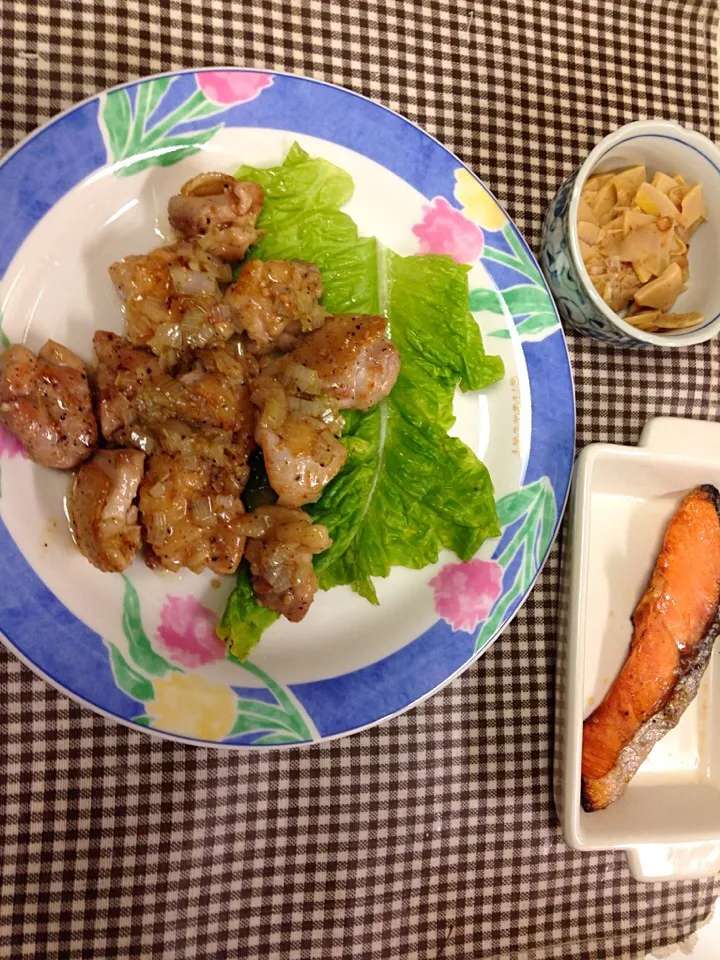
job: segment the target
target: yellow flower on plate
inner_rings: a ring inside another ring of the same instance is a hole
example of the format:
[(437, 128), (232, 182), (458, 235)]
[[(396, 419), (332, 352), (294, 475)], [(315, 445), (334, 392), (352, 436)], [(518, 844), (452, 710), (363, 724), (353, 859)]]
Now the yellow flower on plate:
[(237, 699), (229, 688), (212, 682), (197, 674), (172, 672), (165, 677), (154, 680), (155, 698), (146, 704), (147, 714), (152, 717), (152, 726), (178, 735), (213, 741), (218, 741), (229, 734), (236, 719)]
[(493, 231), (503, 228), (507, 222), (506, 216), (496, 201), (480, 182), (465, 169), (460, 168), (455, 171), (455, 180), (454, 195), (462, 207), (465, 215), (477, 222), (488, 231)]

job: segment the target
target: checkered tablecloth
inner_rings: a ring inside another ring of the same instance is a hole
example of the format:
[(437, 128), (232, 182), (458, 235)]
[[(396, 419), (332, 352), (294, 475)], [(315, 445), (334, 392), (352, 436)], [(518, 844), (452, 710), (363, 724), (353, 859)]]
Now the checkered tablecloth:
[[(369, 732), (325, 746), (261, 756), (199, 750), (153, 739), (115, 725), (66, 700), (5, 652), (0, 652), (0, 958), (110, 958), (288, 958), (395, 960), (478, 958), (632, 958), (686, 936), (708, 912), (714, 893), (713, 882), (639, 886), (630, 879), (623, 854), (574, 855), (562, 842), (550, 795), (557, 566), (556, 550), (516, 623), (478, 663), (420, 708)], [(72, 102), (129, 78), (177, 67), (234, 64), (295, 71), (348, 86), (414, 119), (461, 157), (496, 191), (535, 246), (543, 212), (557, 185), (600, 137), (627, 120), (653, 116), (676, 119), (714, 135), (715, 5), (711, 0), (362, 0), (254, 0), (55, 0), (0, 0), (2, 145), (5, 149)], [(579, 444), (600, 439), (634, 443), (645, 420), (653, 414), (718, 417), (718, 343), (676, 352), (618, 352), (589, 340), (569, 337), (577, 388)]]

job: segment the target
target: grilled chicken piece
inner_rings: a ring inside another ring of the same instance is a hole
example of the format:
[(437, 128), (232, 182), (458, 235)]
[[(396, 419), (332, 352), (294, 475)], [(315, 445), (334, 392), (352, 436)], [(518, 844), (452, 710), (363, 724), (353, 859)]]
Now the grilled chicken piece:
[(141, 545), (141, 531), (137, 521), (138, 509), (133, 503), (143, 474), (144, 455), (140, 450), (99, 450), (90, 461), (82, 465), (76, 475), (68, 499), (68, 510), (75, 540), (81, 552), (94, 566), (104, 572), (121, 572), (128, 566)]
[(328, 548), (332, 543), (324, 526), (312, 523), (310, 517), (301, 510), (287, 509), (273, 504), (256, 508), (245, 516), (242, 523), (246, 537), (245, 556), (250, 566), (252, 584), (256, 597), (261, 604), (280, 613), (292, 622), (300, 621), (308, 610), (318, 586), (312, 563), (312, 555)]
[(165, 369), (169, 368), (196, 349), (224, 342), (233, 334), (232, 309), (222, 303), (219, 283), (231, 280), (231, 266), (215, 258), (196, 244), (185, 241), (174, 245), (158, 248), (145, 255), (129, 256), (109, 266), (109, 274), (124, 301), (128, 340), (135, 346), (146, 346), (159, 357)]
[(87, 375), (83, 361), (65, 347), (49, 340), (36, 356), (23, 345), (11, 345), (0, 356), (0, 419), (22, 443), (29, 457), (40, 465), (65, 469), (73, 468), (90, 456), (97, 442), (97, 427)]
[(398, 375), (400, 364), (399, 354), (394, 344), (385, 338), (386, 321), (382, 316), (348, 315), (330, 316), (322, 327), (302, 337), (289, 354), (273, 360), (263, 371), (274, 375), (288, 363), (297, 363), (313, 370), (319, 375), (321, 389), (335, 398), (340, 409), (367, 409), (378, 402), (392, 390)]
[(105, 331), (97, 331), (92, 339), (97, 360), (95, 379), (97, 408), (102, 434), (107, 439), (147, 447), (147, 440), (143, 443), (144, 432), (135, 426), (138, 420), (136, 401), (139, 393), (148, 386), (152, 386), (163, 380), (165, 375), (157, 358), (149, 349), (134, 347), (124, 338)]
[(225, 292), (224, 302), (234, 310), (236, 326), (250, 337), (250, 351), (260, 355), (272, 349), (290, 349), (300, 333), (319, 328), (325, 321), (326, 313), (319, 301), (323, 291), (320, 273), (316, 265), (300, 261), (275, 260), (265, 261), (250, 259), (244, 263), (236, 280)]
[(85, 363), (74, 353), (68, 348), (63, 345), (52, 340), (48, 340), (38, 353), (38, 358), (50, 364), (67, 367), (78, 371), (82, 373), (86, 373)]
[(297, 507), (317, 500), (326, 484), (337, 474), (345, 462), (347, 451), (336, 435), (342, 426), (342, 421), (337, 415), (337, 407), (332, 398), (319, 396), (311, 399), (289, 395), (289, 386), (270, 377), (260, 375), (253, 381), (252, 400), (259, 412), (255, 435), (255, 440), (262, 450), (268, 481), (278, 495), (278, 505), (285, 507)]
[(178, 418), (192, 425), (202, 425), (235, 433), (242, 432), (249, 437), (253, 432), (255, 415), (250, 399), (247, 365), (244, 358), (229, 344), (222, 348), (210, 348), (197, 352), (189, 369), (173, 378), (167, 374), (139, 391), (135, 405), (140, 422), (151, 430), (156, 423)]
[(601, 703), (584, 723), (582, 753), (582, 805), (587, 812), (601, 810), (620, 797), (656, 742), (676, 724), (695, 696), (720, 628), (720, 493), (709, 484), (690, 491), (671, 520), (648, 587), (633, 613), (633, 635), (627, 660)]
[(150, 548), (147, 560), (149, 566), (161, 566), (173, 572), (185, 566), (197, 574), (206, 567), (218, 574), (229, 574), (235, 571), (242, 556), (245, 540), (241, 519), (244, 512), (240, 496), (247, 478), (244, 457), (231, 464), (226, 452), (221, 465), (210, 457), (182, 451), (172, 455), (159, 451), (149, 457), (145, 476), (140, 487), (139, 503), (146, 542)]
[(184, 184), (179, 195), (172, 196), (167, 204), (170, 223), (180, 237), (187, 239), (195, 239), (202, 248), (221, 260), (237, 260), (243, 258), (249, 247), (261, 236), (254, 225), (262, 206), (263, 195), (261, 186), (253, 181), (240, 182), (225, 173), (204, 173), (193, 178)]
[(156, 442), (140, 491), (140, 507), (145, 536), (150, 549), (146, 559), (149, 565), (175, 570), (185, 566), (197, 573), (206, 567), (217, 573), (233, 573), (241, 559), (244, 542), (238, 523), (244, 512), (240, 497), (248, 478), (247, 458), (253, 447), (254, 410), (250, 404), (243, 359), (229, 350), (198, 351), (196, 365), (186, 376), (192, 381), (171, 380), (166, 395), (163, 388), (144, 391), (139, 398), (141, 418)]

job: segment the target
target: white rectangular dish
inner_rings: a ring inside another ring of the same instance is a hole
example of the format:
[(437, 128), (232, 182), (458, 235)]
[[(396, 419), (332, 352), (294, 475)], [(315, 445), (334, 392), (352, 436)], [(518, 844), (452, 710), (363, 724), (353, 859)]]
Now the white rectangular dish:
[(641, 881), (711, 876), (720, 869), (720, 645), (716, 647), (697, 695), (674, 730), (658, 742), (628, 787), (626, 794), (604, 810), (586, 814), (580, 807), (582, 722), (601, 700), (627, 656), (632, 630), (630, 616), (647, 586), (669, 520), (687, 491), (700, 483), (720, 484), (720, 423), (659, 418), (647, 423), (637, 448), (597, 443), (582, 450), (577, 462), (563, 553), (563, 602), (558, 650), (557, 706), (555, 756), (555, 800), (567, 844), (578, 850), (627, 849), (631, 873)]

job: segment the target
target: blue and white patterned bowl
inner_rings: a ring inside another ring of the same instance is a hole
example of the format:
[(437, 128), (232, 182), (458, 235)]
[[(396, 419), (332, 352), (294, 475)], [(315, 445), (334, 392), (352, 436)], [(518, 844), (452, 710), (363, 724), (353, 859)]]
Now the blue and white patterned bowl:
[[(702, 134), (668, 121), (649, 120), (627, 124), (599, 142), (582, 165), (563, 182), (551, 204), (545, 219), (541, 245), (540, 263), (565, 323), (577, 331), (620, 347), (639, 347), (651, 345), (666, 347), (684, 347), (712, 339), (720, 329), (720, 272), (717, 268), (717, 251), (720, 246), (720, 149)], [(705, 321), (696, 327), (675, 333), (658, 334), (639, 330), (625, 321), (607, 306), (593, 286), (582, 262), (576, 229), (578, 200), (584, 184), (591, 174), (622, 168), (643, 162), (651, 172), (681, 173), (688, 180), (702, 183), (709, 218), (693, 238), (689, 260), (690, 278), (687, 291), (675, 302), (677, 311), (697, 310), (703, 314)]]

